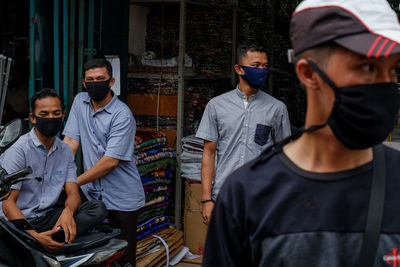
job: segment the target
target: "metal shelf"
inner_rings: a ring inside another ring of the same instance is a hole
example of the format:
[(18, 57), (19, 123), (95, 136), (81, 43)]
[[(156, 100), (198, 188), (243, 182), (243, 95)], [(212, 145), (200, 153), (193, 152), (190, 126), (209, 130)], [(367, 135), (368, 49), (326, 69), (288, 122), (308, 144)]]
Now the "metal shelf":
[[(160, 74), (150, 73), (128, 73), (128, 78), (141, 79), (158, 79), (160, 78)], [(185, 81), (186, 80), (211, 80), (211, 79), (203, 74), (184, 74)], [(178, 74), (163, 74), (161, 79), (177, 79), (179, 78)], [(216, 76), (215, 79), (229, 79), (232, 77), (229, 75), (219, 75), (221, 76)]]
[[(156, 79), (160, 78), (160, 74), (148, 73), (128, 73), (128, 78), (146, 79)], [(176, 74), (163, 74), (162, 77), (164, 79), (178, 79), (178, 75)]]
[(130, 4), (145, 5), (156, 4), (167, 3), (165, 4), (172, 3), (176, 3), (176, 4), (180, 2), (180, 0), (130, 0)]
[[(184, 102), (185, 80), (211, 80), (205, 74), (189, 72), (184, 68), (185, 48), (185, 43), (186, 25), (187, 19), (186, 15), (188, 6), (199, 6), (212, 9), (216, 8), (232, 11), (232, 62), (235, 62), (237, 19), (237, 13), (243, 11), (238, 8), (238, 0), (232, 0), (232, 5), (228, 5), (225, 7), (216, 7), (210, 4), (202, 2), (202, 0), (130, 0), (130, 4), (151, 7), (157, 7), (161, 4), (169, 4), (179, 6), (179, 43), (178, 66), (178, 73), (163, 74), (162, 79), (177, 79), (178, 83), (177, 102), (177, 115), (176, 138), (176, 149), (178, 165), (176, 171), (175, 190), (175, 226), (179, 229), (181, 229), (182, 214), (182, 179), (180, 175), (180, 169), (181, 161), (180, 157), (182, 152), (182, 145), (181, 140), (183, 136), (183, 120), (184, 116), (183, 111)], [(160, 79), (160, 73), (129, 73), (128, 78), (153, 78)], [(235, 79), (235, 74), (232, 69), (231, 75), (219, 75), (214, 78), (218, 79), (231, 79), (232, 83)]]
[[(170, 4), (179, 4), (181, 0), (130, 0), (130, 3), (133, 4), (139, 5), (150, 6), (156, 4), (163, 4), (161, 3)], [(185, 2), (185, 4), (201, 6), (205, 7), (209, 7), (211, 8), (215, 6), (203, 2), (196, 0), (184, 0)], [(233, 10), (235, 8), (232, 6), (221, 7), (225, 9)]]

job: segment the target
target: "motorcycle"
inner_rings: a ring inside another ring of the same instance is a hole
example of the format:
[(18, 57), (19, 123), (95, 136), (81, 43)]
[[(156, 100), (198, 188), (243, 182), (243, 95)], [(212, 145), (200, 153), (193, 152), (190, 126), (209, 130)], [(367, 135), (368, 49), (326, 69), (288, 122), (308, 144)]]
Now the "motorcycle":
[[(120, 233), (120, 230), (111, 228), (104, 226), (97, 228), (83, 236), (77, 238), (69, 244), (65, 244), (61, 249), (55, 252), (51, 252), (39, 242), (24, 231), (20, 224), (0, 218), (0, 266), (24, 267), (27, 266), (73, 267), (82, 265), (89, 266), (119, 266), (116, 262), (124, 252), (128, 244), (125, 240), (120, 240), (116, 238)], [(27, 180), (34, 180), (41, 181), (41, 177), (26, 177), (33, 172), (29, 166), (24, 169), (8, 175), (5, 170), (0, 167), (0, 202), (6, 199), (10, 195), (12, 185)], [(1, 129), (0, 134), (0, 153), (2, 153), (18, 139), (22, 131), (22, 121), (17, 119), (11, 122)], [(24, 224), (29, 223), (23, 219)]]

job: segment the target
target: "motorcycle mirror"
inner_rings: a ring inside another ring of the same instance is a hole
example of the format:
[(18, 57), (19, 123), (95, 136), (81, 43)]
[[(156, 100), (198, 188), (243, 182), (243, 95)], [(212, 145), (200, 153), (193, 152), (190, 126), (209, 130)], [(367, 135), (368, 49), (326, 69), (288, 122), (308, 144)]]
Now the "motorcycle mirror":
[(4, 151), (10, 146), (18, 139), (21, 134), (22, 130), (22, 121), (19, 119), (14, 119), (14, 120), (10, 122), (3, 127), (0, 132), (0, 151)]

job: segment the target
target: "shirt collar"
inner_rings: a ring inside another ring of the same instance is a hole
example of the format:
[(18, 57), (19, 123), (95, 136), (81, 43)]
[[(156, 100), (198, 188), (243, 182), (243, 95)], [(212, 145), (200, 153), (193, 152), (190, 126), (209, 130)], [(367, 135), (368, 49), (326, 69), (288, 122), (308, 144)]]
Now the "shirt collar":
[[(111, 114), (112, 112), (115, 108), (115, 104), (117, 100), (117, 97), (114, 91), (110, 89), (112, 96), (112, 97), (111, 101), (104, 106), (97, 110), (96, 113), (98, 113), (104, 110), (105, 111)], [(86, 92), (86, 96), (87, 97), (83, 98), (83, 102), (91, 105), (91, 100), (88, 94)]]
[[(244, 100), (247, 100), (247, 96), (241, 91), (239, 90), (238, 85), (237, 85), (235, 90), (237, 95), (240, 96), (238, 97)], [(256, 94), (250, 96), (249, 101), (257, 98), (260, 94), (261, 90), (259, 89)]]
[[(41, 147), (45, 148), (45, 146), (39, 139), (36, 134), (35, 127), (33, 127), (30, 132), (29, 134), (31, 139), (36, 147)], [(57, 145), (58, 138), (56, 137), (48, 154), (50, 154), (59, 147)]]

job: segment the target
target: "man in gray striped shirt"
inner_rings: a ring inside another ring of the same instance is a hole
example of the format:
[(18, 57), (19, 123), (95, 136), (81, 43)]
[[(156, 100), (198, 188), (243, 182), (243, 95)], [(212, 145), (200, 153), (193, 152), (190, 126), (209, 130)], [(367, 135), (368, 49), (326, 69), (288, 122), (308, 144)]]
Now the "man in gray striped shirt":
[[(239, 84), (235, 89), (210, 100), (206, 107), (196, 135), (198, 137), (204, 139), (204, 150), (202, 160), (201, 178), (202, 188), (202, 201), (203, 207), (202, 214), (204, 223), (208, 224), (210, 219), (216, 197), (226, 177), (233, 171), (257, 156), (275, 140), (280, 140), (290, 135), (290, 124), (286, 107), (281, 101), (260, 90), (263, 86), (268, 74), (268, 60), (266, 51), (263, 47), (256, 44), (241, 44), (237, 50), (237, 63), (234, 67), (236, 72), (239, 76)], [(217, 163), (215, 167), (215, 157), (217, 153)]]

